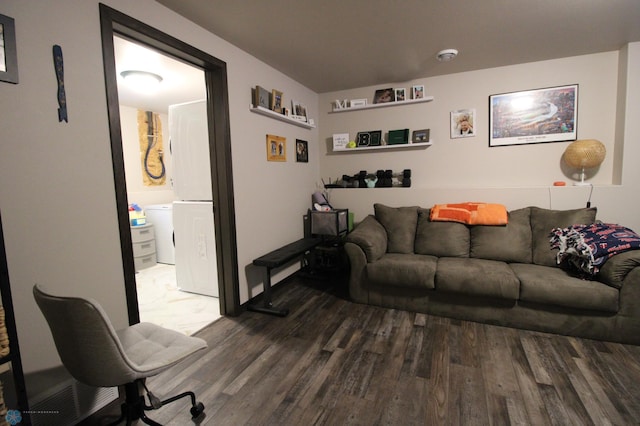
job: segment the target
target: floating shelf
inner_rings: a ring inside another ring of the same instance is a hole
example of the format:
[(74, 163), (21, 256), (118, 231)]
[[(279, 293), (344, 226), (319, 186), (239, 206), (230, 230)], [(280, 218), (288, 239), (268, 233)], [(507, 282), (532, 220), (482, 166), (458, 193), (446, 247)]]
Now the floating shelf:
[(418, 99), (413, 99), (402, 101), (398, 101), (382, 103), (374, 104), (368, 104), (363, 106), (359, 106), (344, 108), (334, 109), (328, 113), (339, 113), (359, 110), (363, 110), (379, 108), (399, 106), (429, 102), (434, 100), (434, 96), (428, 96)]
[(299, 121), (276, 112), (263, 107), (258, 106), (256, 107), (251, 107), (249, 111), (265, 116), (291, 124), (308, 129), (312, 129), (315, 128), (315, 125), (311, 125), (306, 122)]
[(361, 147), (340, 149), (335, 149), (331, 152), (338, 153), (342, 153), (349, 152), (351, 153), (356, 152), (376, 150), (404, 149), (417, 148), (425, 148), (433, 144), (432, 140), (428, 142), (424, 142), (403, 144), (384, 145), (376, 146)]

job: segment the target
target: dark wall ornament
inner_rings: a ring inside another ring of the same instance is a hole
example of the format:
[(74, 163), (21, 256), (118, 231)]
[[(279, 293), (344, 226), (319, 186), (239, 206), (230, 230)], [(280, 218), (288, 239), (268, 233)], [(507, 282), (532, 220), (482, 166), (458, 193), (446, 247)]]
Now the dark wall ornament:
[(17, 52), (15, 30), (15, 22), (13, 18), (0, 14), (0, 81), (18, 84), (18, 75)]
[(66, 98), (65, 88), (64, 83), (64, 68), (62, 50), (59, 45), (53, 45), (53, 54), (54, 66), (57, 80), (58, 90), (57, 95), (59, 107), (58, 112), (59, 122), (63, 121), (68, 122)]

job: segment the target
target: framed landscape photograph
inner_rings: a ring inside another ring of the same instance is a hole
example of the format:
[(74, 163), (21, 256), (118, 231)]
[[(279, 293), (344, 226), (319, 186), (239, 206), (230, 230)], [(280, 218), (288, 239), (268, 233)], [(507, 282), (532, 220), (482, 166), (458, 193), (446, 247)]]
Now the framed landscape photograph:
[(0, 81), (3, 81), (16, 84), (18, 83), (18, 75), (17, 52), (15, 30), (15, 22), (13, 18), (0, 14)]
[(266, 137), (267, 160), (270, 161), (286, 162), (286, 139), (285, 137), (267, 134)]
[(412, 143), (421, 143), (430, 142), (430, 129), (421, 129), (419, 130), (414, 130), (412, 134)]
[(298, 162), (302, 162), (307, 163), (308, 161), (308, 142), (303, 140), (297, 139), (296, 140), (296, 161)]
[(489, 147), (567, 141), (576, 140), (577, 130), (578, 84), (493, 95), (489, 97), (490, 130), (489, 139)]

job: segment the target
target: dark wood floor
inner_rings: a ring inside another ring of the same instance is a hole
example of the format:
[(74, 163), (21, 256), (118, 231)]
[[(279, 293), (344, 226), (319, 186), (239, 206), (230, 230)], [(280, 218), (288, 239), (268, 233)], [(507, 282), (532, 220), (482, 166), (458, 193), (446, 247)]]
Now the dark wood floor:
[[(292, 277), (274, 292), (275, 305), (289, 307), (292, 311), (286, 319), (248, 311), (235, 318), (222, 318), (198, 334), (209, 342), (207, 350), (147, 382), (158, 397), (192, 388), (207, 408), (202, 425), (592, 425), (640, 425), (640, 347), (594, 341), (486, 325), (352, 303), (346, 297), (344, 284), (338, 280), (322, 281)], [(177, 402), (148, 415), (165, 425), (191, 425), (188, 402)], [(110, 418), (97, 416), (84, 424), (103, 424)]]

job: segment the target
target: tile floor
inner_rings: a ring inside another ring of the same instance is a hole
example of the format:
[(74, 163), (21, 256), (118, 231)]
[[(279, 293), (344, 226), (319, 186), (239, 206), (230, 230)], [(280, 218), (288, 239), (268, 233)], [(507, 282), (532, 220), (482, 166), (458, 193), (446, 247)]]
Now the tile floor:
[(140, 317), (141, 322), (149, 322), (192, 335), (220, 317), (219, 300), (218, 298), (181, 291), (177, 286), (175, 276), (175, 265), (159, 264), (155, 266), (144, 269), (136, 273), (136, 280)]

